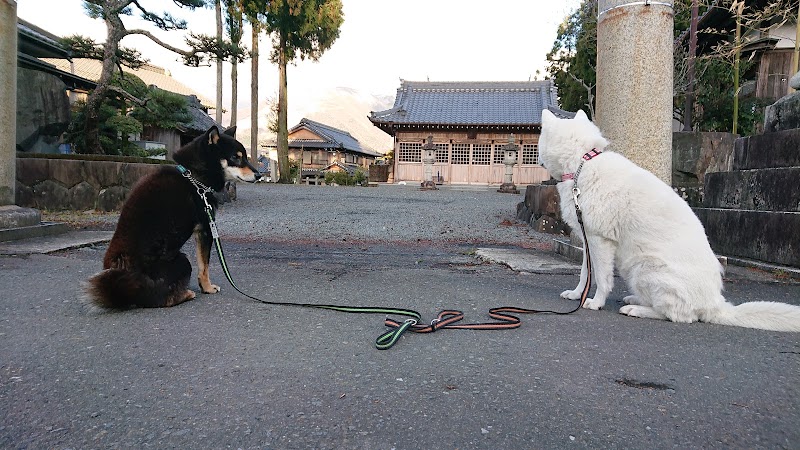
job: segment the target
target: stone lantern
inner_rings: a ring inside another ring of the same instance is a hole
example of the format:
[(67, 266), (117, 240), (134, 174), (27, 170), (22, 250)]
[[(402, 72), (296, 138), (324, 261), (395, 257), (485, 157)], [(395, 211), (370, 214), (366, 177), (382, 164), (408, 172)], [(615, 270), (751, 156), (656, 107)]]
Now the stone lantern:
[(503, 162), (505, 169), (504, 181), (497, 192), (518, 194), (519, 192), (512, 181), (513, 173), (513, 166), (516, 164), (518, 151), (518, 146), (514, 142), (515, 139), (513, 133), (510, 135), (508, 144), (502, 146), (501, 149), (504, 153)]
[(433, 137), (429, 135), (426, 142), (422, 147), (423, 176), (424, 180), (421, 184), (421, 190), (438, 190), (432, 176), (433, 165), (436, 160), (436, 146), (432, 143)]

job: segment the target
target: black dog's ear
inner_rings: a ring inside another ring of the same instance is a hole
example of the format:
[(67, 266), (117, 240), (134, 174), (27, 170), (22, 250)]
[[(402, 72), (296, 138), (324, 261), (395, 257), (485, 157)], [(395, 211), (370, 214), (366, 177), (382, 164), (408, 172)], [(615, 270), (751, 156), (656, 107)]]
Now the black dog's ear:
[(233, 126), (225, 130), (223, 133), (224, 134), (229, 136), (235, 138), (235, 134), (236, 132), (237, 126)]
[(212, 126), (206, 133), (206, 140), (208, 144), (209, 145), (213, 145), (217, 143), (219, 141), (220, 137), (218, 128), (216, 126)]

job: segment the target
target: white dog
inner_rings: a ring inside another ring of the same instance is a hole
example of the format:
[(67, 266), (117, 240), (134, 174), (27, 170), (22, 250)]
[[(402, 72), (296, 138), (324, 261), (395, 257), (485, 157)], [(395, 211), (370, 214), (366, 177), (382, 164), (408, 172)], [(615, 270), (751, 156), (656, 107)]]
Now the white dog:
[[(633, 295), (625, 297), (620, 313), (630, 316), (690, 323), (696, 321), (780, 331), (800, 331), (800, 307), (777, 302), (753, 302), (735, 306), (727, 302), (722, 295), (722, 268), (709, 245), (702, 225), (688, 205), (667, 185), (620, 154), (606, 150), (608, 142), (582, 111), (578, 111), (574, 119), (559, 119), (546, 109), (542, 113), (542, 133), (539, 140), (540, 161), (554, 178), (562, 180), (557, 186), (560, 195), (562, 216), (574, 231), (580, 230), (573, 195), (575, 183), (580, 191), (577, 200), (582, 216), (596, 284), (595, 296), (585, 302), (584, 307), (596, 310), (603, 307), (613, 286), (615, 262)], [(573, 300), (579, 298), (587, 279), (586, 260), (585, 255), (580, 280), (576, 289), (563, 292), (560, 296)]]

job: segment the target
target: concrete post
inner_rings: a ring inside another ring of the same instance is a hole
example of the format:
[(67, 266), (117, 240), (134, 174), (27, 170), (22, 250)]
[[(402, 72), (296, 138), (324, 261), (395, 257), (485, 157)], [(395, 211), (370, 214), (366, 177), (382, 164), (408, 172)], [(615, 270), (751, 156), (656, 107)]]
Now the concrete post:
[(436, 147), (432, 141), (433, 137), (429, 136), (426, 143), (422, 147), (423, 179), (421, 186), (421, 190), (438, 190), (432, 177), (432, 173), (433, 165), (436, 160)]
[(598, 0), (597, 46), (597, 71), (596, 122), (611, 144), (610, 148), (623, 154), (637, 164), (653, 173), (671, 186), (672, 156), (673, 66), (673, 0), (651, 1), (619, 0)]
[(497, 191), (497, 192), (518, 194), (519, 192), (513, 182), (513, 168), (517, 161), (518, 147), (514, 142), (514, 136), (512, 132), (509, 137), (509, 142), (501, 147), (504, 153), (503, 163), (505, 166), (504, 182)]
[(2, 102), (0, 109), (0, 206), (15, 205), (16, 159), (16, 113), (17, 67), (17, 5), (15, 0), (0, 0), (0, 98)]

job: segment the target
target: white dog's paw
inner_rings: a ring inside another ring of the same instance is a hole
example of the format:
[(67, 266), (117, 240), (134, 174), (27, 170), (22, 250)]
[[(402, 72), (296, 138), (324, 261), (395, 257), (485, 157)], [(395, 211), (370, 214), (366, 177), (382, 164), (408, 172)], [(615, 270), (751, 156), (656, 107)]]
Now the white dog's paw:
[(627, 305), (636, 305), (640, 304), (638, 297), (634, 295), (629, 295), (623, 298), (623, 302)]
[[(636, 305), (625, 305), (620, 308), (619, 313), (621, 314), (630, 316), (635, 317), (635, 313), (634, 312)], [(623, 301), (627, 301), (628, 297), (626, 297)]]
[(579, 299), (581, 295), (581, 291), (575, 290), (566, 290), (566, 291), (561, 292), (560, 297), (566, 299), (575, 300)]
[(594, 310), (598, 310), (602, 309), (605, 303), (605, 301), (598, 301), (588, 297), (584, 303), (583, 308)]

